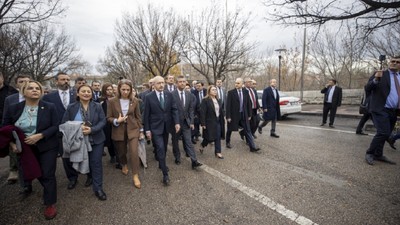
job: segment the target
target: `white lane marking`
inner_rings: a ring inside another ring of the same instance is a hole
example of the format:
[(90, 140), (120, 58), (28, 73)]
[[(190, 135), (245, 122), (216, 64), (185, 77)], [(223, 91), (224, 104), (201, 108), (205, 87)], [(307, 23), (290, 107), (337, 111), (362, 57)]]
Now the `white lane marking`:
[[(281, 124), (283, 123), (279, 124), (280, 125), (293, 127), (304, 128), (312, 129), (317, 130), (331, 131), (336, 132), (344, 133), (355, 134), (355, 132), (353, 131), (341, 130), (334, 128), (325, 128), (319, 127), (307, 126), (301, 125), (285, 124)], [(374, 134), (368, 134), (368, 136), (374, 136)]]
[(309, 219), (291, 210), (286, 208), (285, 206), (275, 202), (268, 197), (260, 193), (255, 190), (248, 187), (236, 180), (208, 166), (203, 164), (200, 168), (202, 169), (211, 175), (213, 175), (232, 187), (237, 189), (243, 193), (256, 200), (262, 204), (275, 211), (287, 218), (301, 225), (318, 225), (315, 223)]

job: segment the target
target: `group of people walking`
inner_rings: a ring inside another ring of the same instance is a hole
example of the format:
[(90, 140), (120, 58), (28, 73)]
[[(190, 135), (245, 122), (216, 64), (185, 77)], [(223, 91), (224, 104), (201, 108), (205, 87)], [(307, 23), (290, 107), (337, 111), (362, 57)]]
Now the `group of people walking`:
[[(124, 175), (131, 173), (131, 181), (138, 190), (142, 187), (139, 175), (141, 161), (139, 155), (139, 143), (145, 139), (153, 145), (155, 158), (162, 173), (162, 183), (166, 186), (170, 185), (169, 169), (166, 163), (166, 157), (169, 134), (171, 134), (174, 158), (177, 165), (181, 164), (180, 140), (182, 140), (185, 154), (191, 161), (191, 168), (196, 169), (203, 165), (197, 159), (195, 145), (201, 134), (203, 139), (198, 150), (201, 155), (208, 144), (214, 143), (214, 152), (217, 159), (224, 159), (221, 141), (225, 139), (227, 148), (231, 148), (231, 132), (240, 130), (240, 135), (245, 137), (251, 153), (261, 150), (254, 142), (256, 130), (260, 130), (258, 112), (277, 114), (263, 124), (276, 120), (279, 104), (274, 104), (274, 109), (268, 108), (261, 109), (258, 102), (258, 96), (251, 79), (246, 78), (244, 84), (241, 78), (236, 79), (235, 88), (227, 92), (223, 89), (221, 80), (216, 81), (216, 85), (210, 85), (205, 89), (203, 82), (196, 82), (191, 88), (184, 76), (175, 77), (171, 75), (166, 78), (156, 76), (143, 86), (148, 88), (138, 94), (130, 80), (123, 79), (116, 85), (95, 81), (89, 86), (83, 78), (75, 79), (75, 87), (70, 87), (70, 76), (65, 73), (60, 73), (55, 76), (56, 90), (47, 94), (40, 83), (22, 75), (16, 78), (17, 90), (5, 84), (2, 76), (0, 76), (2, 125), (0, 129), (1, 155), (10, 155), (10, 170), (9, 183), (15, 183), (18, 176), (21, 181), (22, 194), (27, 196), (32, 193), (32, 181), (37, 178), (43, 186), (44, 215), (47, 220), (56, 217), (57, 185), (55, 173), (58, 156), (62, 158), (63, 167), (68, 181), (67, 190), (75, 189), (79, 174), (86, 174), (85, 186), (91, 186), (96, 197), (100, 200), (106, 200), (107, 196), (103, 188), (103, 168), (102, 161), (105, 146), (108, 150), (111, 163), (115, 163)], [(274, 126), (271, 136), (276, 135)], [(276, 90), (274, 99), (278, 98)]]

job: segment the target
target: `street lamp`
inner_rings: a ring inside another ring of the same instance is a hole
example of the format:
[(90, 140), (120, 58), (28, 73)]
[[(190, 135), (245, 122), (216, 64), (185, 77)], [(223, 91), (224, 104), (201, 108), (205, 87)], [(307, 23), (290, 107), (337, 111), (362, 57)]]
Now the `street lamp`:
[(278, 49), (274, 50), (277, 51), (279, 53), (278, 57), (279, 61), (278, 74), (278, 88), (280, 91), (281, 85), (281, 58), (282, 58), (281, 54), (282, 52), (286, 52), (287, 50), (283, 48)]

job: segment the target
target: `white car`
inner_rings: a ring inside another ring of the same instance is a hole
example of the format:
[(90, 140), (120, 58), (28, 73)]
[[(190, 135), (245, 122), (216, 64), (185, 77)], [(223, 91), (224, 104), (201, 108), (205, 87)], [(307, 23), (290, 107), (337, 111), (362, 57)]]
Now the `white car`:
[[(280, 102), (279, 102), (281, 114), (281, 117), (285, 117), (290, 114), (299, 113), (301, 112), (302, 108), (301, 104), (300, 99), (296, 97), (292, 97), (279, 91)], [(258, 97), (258, 101), (260, 105), (261, 108), (262, 106), (262, 100), (263, 90), (259, 90), (258, 92), (257, 90)]]

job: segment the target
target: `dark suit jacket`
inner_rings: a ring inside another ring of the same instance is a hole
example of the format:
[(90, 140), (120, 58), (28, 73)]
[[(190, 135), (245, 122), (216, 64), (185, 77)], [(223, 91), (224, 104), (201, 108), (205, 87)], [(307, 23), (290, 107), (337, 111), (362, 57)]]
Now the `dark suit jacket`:
[[(199, 94), (200, 92), (196, 89), (191, 93), (195, 96), (196, 100), (195, 115), (195, 116), (199, 117), (200, 111), (200, 106), (201, 100)], [(207, 90), (205, 89), (201, 90), (203, 91), (203, 98), (206, 97), (207, 93)]]
[(181, 103), (180, 94), (180, 90), (179, 92), (177, 89), (172, 92), (173, 97), (178, 109), (180, 125), (183, 126), (184, 124), (188, 127), (192, 124), (194, 124), (194, 112), (196, 105), (196, 99), (194, 95), (188, 91), (184, 91), (185, 99), (185, 103), (184, 107)]
[[(240, 108), (240, 101), (238, 93), (238, 91), (235, 87), (234, 89), (228, 91), (226, 106), (226, 119), (231, 119), (231, 122), (228, 123), (228, 129), (232, 131), (237, 131), (239, 128), (239, 123), (242, 118), (241, 119)], [(252, 111), (251, 102), (248, 91), (246, 89), (242, 88), (243, 100), (243, 109), (244, 117), (248, 118), (252, 116)], [(246, 122), (249, 122), (248, 121), (246, 118)]]
[[(45, 137), (36, 143), (36, 145), (41, 153), (58, 147), (58, 139), (55, 137), (58, 132), (58, 122), (57, 113), (54, 104), (40, 100), (39, 102), (37, 122), (36, 133), (42, 133)], [(18, 103), (9, 105), (4, 115), (4, 125), (13, 125), (19, 118), (22, 114), (25, 106), (25, 101)]]
[[(57, 90), (45, 95), (44, 95), (42, 99), (45, 101), (53, 103), (55, 105), (57, 113), (59, 124), (61, 124), (62, 119), (65, 112), (66, 111), (62, 103), (62, 101), (58, 92), (58, 90)], [(71, 89), (70, 92), (70, 104), (74, 103), (76, 100), (76, 93), (74, 93)]]
[(379, 112), (383, 110), (386, 103), (387, 98), (390, 92), (391, 87), (390, 76), (390, 72), (387, 70), (383, 72), (383, 76), (375, 83), (374, 81), (375, 75), (371, 76), (366, 86), (365, 87), (366, 93), (370, 92), (369, 107), (370, 112)]
[[(169, 88), (169, 84), (165, 84), (164, 89), (164, 91), (169, 91), (168, 86)], [(175, 85), (171, 85), (173, 86), (173, 90), (176, 90), (177, 89)]]
[(262, 99), (262, 106), (263, 110), (267, 108), (267, 112), (263, 112), (263, 116), (264, 120), (276, 120), (280, 118), (279, 92), (276, 89), (276, 94), (277, 96), (275, 100), (272, 88), (273, 87), (268, 87), (264, 89)]
[[(89, 137), (91, 144), (99, 144), (104, 143), (105, 139), (105, 136), (103, 131), (103, 127), (104, 127), (106, 123), (106, 119), (102, 108), (100, 104), (101, 103), (93, 102), (95, 101), (90, 101), (88, 109), (89, 109), (89, 116), (88, 121), (92, 124), (91, 128), (91, 132), (89, 135)], [(62, 119), (61, 124), (66, 122), (69, 121), (74, 121), (76, 115), (79, 111), (80, 106), (80, 102), (75, 102), (70, 104), (65, 112)]]
[[(1, 122), (3, 118), (3, 114), (5, 111), (5, 102), (7, 97), (12, 95), (16, 93), (18, 94), (18, 91), (14, 88), (13, 87), (6, 84), (3, 84), (3, 86), (0, 90), (0, 122)], [(17, 102), (19, 101), (15, 101), (15, 103)]]
[(3, 119), (3, 113), (6, 112), (7, 108), (12, 104), (20, 103), (19, 102), (19, 93), (17, 93), (19, 92), (15, 93), (6, 97), (4, 101), (4, 108), (2, 112), (2, 124), (4, 124)]
[(178, 110), (176, 104), (173, 100), (172, 94), (167, 91), (163, 91), (164, 95), (164, 109), (162, 109), (156, 91), (153, 91), (146, 95), (144, 104), (145, 104), (143, 117), (144, 123), (144, 128), (145, 132), (150, 131), (154, 135), (160, 135), (165, 133), (165, 131), (172, 132), (175, 124), (179, 124), (179, 115)]
[[(335, 86), (335, 89), (332, 98), (332, 107), (337, 107), (341, 106), (342, 96), (342, 88), (338, 87), (340, 86)], [(328, 94), (328, 88), (326, 87), (322, 89), (321, 92), (322, 93), (324, 94), (324, 100), (327, 99)]]
[(211, 141), (217, 140), (216, 139), (217, 135), (223, 135), (217, 133), (217, 127), (219, 123), (221, 127), (221, 129), (224, 125), (224, 113), (223, 106), (220, 99), (218, 99), (219, 109), (219, 119), (217, 119), (216, 114), (216, 110), (212, 99), (210, 98), (205, 98), (202, 102), (200, 108), (201, 111), (200, 116), (201, 125), (206, 127), (206, 128), (203, 132), (203, 136), (206, 140)]
[[(135, 98), (130, 102), (127, 114), (128, 118), (127, 119), (126, 128), (129, 141), (134, 138), (139, 138), (140, 130), (142, 127), (142, 117), (140, 111), (140, 106), (139, 99)], [(112, 129), (111, 138), (116, 141), (125, 141), (125, 127), (123, 123), (118, 126), (114, 126), (113, 121), (118, 118), (120, 114), (123, 115), (121, 106), (119, 98), (115, 97), (110, 99), (108, 103), (107, 112), (107, 121), (112, 124)]]

